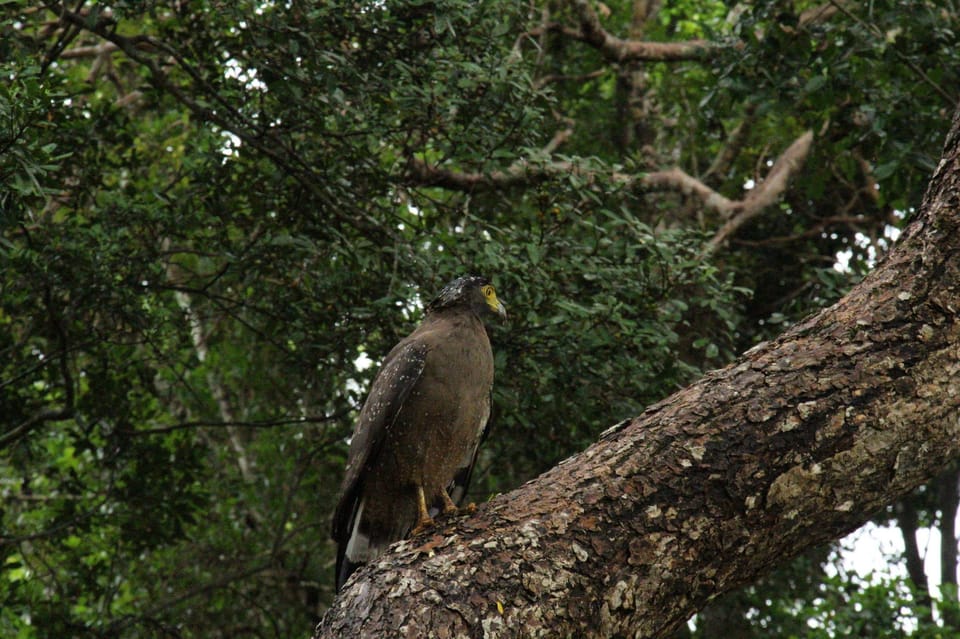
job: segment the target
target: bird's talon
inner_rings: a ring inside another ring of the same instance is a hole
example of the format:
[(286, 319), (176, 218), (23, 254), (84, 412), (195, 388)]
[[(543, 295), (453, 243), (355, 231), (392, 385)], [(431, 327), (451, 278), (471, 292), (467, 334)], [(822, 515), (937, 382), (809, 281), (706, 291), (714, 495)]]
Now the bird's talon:
[(423, 533), (429, 529), (434, 527), (436, 522), (431, 518), (427, 518), (419, 521), (410, 534), (413, 537), (417, 536)]

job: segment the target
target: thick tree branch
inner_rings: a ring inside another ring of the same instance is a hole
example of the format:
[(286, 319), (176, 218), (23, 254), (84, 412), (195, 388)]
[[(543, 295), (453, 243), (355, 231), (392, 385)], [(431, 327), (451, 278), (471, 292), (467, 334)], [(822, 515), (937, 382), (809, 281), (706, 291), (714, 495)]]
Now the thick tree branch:
[[(407, 164), (407, 181), (413, 185), (437, 187), (467, 192), (526, 187), (554, 178), (574, 174), (590, 182), (601, 181), (648, 192), (665, 191), (677, 192), (699, 199), (706, 208), (716, 212), (727, 221), (710, 241), (708, 251), (715, 250), (741, 227), (779, 199), (787, 187), (789, 178), (801, 167), (812, 145), (813, 132), (807, 131), (788, 147), (776, 162), (764, 180), (748, 193), (745, 199), (738, 201), (729, 199), (700, 180), (675, 167), (670, 169), (635, 175), (620, 172), (602, 173), (570, 162), (560, 161), (538, 164), (524, 159), (516, 162), (505, 169), (481, 173), (460, 172), (431, 165), (419, 158), (411, 158)], [(545, 149), (550, 152), (555, 145), (555, 141)], [(569, 135), (568, 130), (557, 135)]]
[(708, 244), (708, 251), (714, 251), (745, 224), (758, 215), (765, 209), (776, 202), (786, 189), (789, 178), (801, 167), (807, 156), (812, 145), (813, 133), (808, 130), (793, 142), (777, 160), (764, 181), (757, 185), (743, 202), (736, 214), (720, 228)]
[(461, 172), (430, 165), (421, 159), (413, 158), (407, 163), (407, 181), (413, 184), (469, 192), (532, 186), (552, 178), (573, 174), (590, 181), (608, 181), (626, 188), (635, 188), (647, 191), (671, 191), (693, 196), (701, 200), (706, 207), (728, 215), (743, 205), (729, 199), (678, 168), (636, 175), (617, 172), (601, 173), (570, 162), (560, 161), (544, 164), (537, 164), (524, 160), (517, 161), (506, 169), (480, 173)]
[(738, 361), (603, 433), (596, 444), (518, 489), (484, 504), (475, 515), (398, 544), (378, 561), (355, 574), (318, 627), (315, 637), (368, 636), (446, 637), (619, 636), (667, 637), (711, 597), (750, 581), (812, 545), (835, 539), (862, 524), (874, 511), (935, 476), (960, 453), (960, 320), (960, 139), (958, 122), (915, 221), (904, 231), (897, 246), (871, 274), (837, 304), (794, 326), (778, 339), (752, 348)]
[(589, 0), (573, 0), (572, 5), (578, 15), (580, 23), (580, 30), (561, 28), (561, 32), (566, 36), (583, 42), (595, 48), (610, 62), (638, 61), (676, 61), (705, 59), (717, 45), (703, 40), (696, 40), (684, 42), (652, 42), (619, 38), (606, 31), (600, 23), (600, 19)]

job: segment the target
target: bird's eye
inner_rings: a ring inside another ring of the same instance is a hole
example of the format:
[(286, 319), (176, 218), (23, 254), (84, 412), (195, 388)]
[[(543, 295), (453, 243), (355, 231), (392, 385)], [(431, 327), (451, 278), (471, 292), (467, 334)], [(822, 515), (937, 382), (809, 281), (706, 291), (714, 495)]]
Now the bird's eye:
[(490, 298), (495, 295), (494, 287), (490, 285), (484, 285), (481, 290), (485, 298)]

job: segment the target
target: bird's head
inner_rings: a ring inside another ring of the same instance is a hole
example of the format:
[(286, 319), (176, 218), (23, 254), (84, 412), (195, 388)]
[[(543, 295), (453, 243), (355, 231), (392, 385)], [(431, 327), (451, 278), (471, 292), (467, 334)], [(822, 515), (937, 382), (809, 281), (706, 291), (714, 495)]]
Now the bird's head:
[(435, 312), (445, 309), (457, 307), (466, 307), (471, 309), (479, 316), (496, 315), (503, 319), (507, 316), (505, 306), (498, 298), (494, 288), (489, 279), (484, 277), (471, 275), (457, 278), (447, 284), (427, 307), (427, 312)]

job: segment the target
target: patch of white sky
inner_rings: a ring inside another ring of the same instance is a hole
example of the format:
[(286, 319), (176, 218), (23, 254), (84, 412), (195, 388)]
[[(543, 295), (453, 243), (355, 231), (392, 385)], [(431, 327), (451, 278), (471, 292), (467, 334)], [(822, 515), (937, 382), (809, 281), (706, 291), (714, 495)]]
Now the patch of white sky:
[[(404, 319), (408, 322), (414, 319), (424, 308), (423, 300), (419, 292), (415, 292), (409, 301), (396, 300), (395, 304)], [(375, 365), (379, 367), (380, 361), (372, 359), (363, 346), (358, 350), (358, 355), (354, 360), (354, 366), (358, 372), (362, 372)], [(440, 252), (445, 250), (442, 244), (426, 239), (423, 243), (424, 249)], [(351, 379), (347, 383), (350, 390), (357, 393), (363, 390), (356, 381)], [(408, 203), (407, 209), (414, 216), (418, 218), (421, 214), (420, 208)], [(398, 231), (403, 231), (407, 228), (405, 224), (401, 222), (397, 224)], [(464, 229), (461, 225), (457, 225), (454, 230), (458, 233), (462, 233)]]
[[(246, 90), (251, 91), (267, 92), (269, 87), (259, 78), (257, 69), (243, 64), (228, 51), (224, 51), (221, 56), (225, 59), (224, 66), (224, 77), (241, 83)], [(225, 159), (236, 155), (243, 142), (235, 133), (228, 131), (220, 131), (224, 141), (221, 151)], [(276, 3), (268, 0), (255, 7), (254, 12), (258, 16), (277, 5)], [(231, 27), (231, 32), (235, 33), (248, 27), (248, 23), (244, 20), (240, 20), (235, 27)], [(292, 4), (288, 2), (284, 5), (289, 8)], [(300, 62), (299, 56), (296, 62)], [(257, 114), (253, 114), (254, 119)]]
[[(892, 579), (904, 579), (908, 576), (902, 559), (904, 548), (902, 534), (895, 525), (878, 526), (871, 521), (842, 539), (825, 567), (827, 575), (833, 577), (838, 576), (855, 584), (870, 585), (879, 584)], [(939, 596), (940, 572), (940, 535), (936, 529), (920, 528), (916, 534), (917, 541), (932, 597), (936, 600)], [(899, 620), (903, 630), (908, 633), (916, 630), (916, 620), (907, 617)], [(811, 628), (820, 628), (824, 620), (814, 617), (806, 621)], [(692, 628), (696, 627), (697, 617), (693, 616), (689, 623)], [(934, 615), (939, 616), (935, 608)], [(861, 605), (858, 601), (855, 606)]]
[[(877, 249), (887, 250), (900, 235), (900, 229), (891, 225), (885, 225), (882, 238), (878, 238), (875, 242), (865, 235), (859, 232), (855, 234), (854, 242), (858, 248), (866, 250), (868, 266), (873, 267), (877, 258)], [(849, 273), (851, 269), (849, 263), (853, 256), (853, 248), (836, 252), (836, 261), (833, 268), (842, 273)], [(893, 212), (898, 218), (902, 219), (906, 216), (902, 210)]]
[[(883, 237), (873, 240), (866, 235), (858, 232), (854, 237), (854, 242), (857, 248), (865, 250), (867, 254), (867, 263), (872, 268), (878, 256), (877, 249), (887, 250), (900, 235), (900, 229), (892, 225), (885, 225), (883, 233)], [(842, 251), (838, 251), (835, 256), (834, 269), (842, 273), (851, 273), (850, 261), (853, 257), (853, 248), (849, 248)], [(756, 181), (748, 178), (744, 183), (743, 188), (748, 191), (756, 187)], [(905, 218), (907, 212), (896, 210), (893, 214), (900, 220)], [(766, 163), (767, 167), (772, 167), (773, 161), (769, 159)], [(833, 239), (837, 238), (837, 234), (829, 234), (825, 232), (825, 236), (829, 235)], [(875, 189), (879, 190), (879, 185), (875, 185)]]
[(228, 58), (225, 63), (225, 69), (224, 73), (225, 77), (236, 80), (242, 83), (246, 90), (267, 92), (267, 85), (257, 78), (257, 69), (250, 67), (244, 67), (239, 61), (234, 58)]
[[(854, 574), (869, 581), (873, 577), (893, 577), (902, 578), (907, 576), (905, 565), (901, 558), (905, 549), (901, 530), (893, 525), (880, 526), (872, 522), (866, 524), (840, 541), (835, 562), (826, 568), (829, 575)], [(931, 588), (938, 588), (940, 581), (940, 532), (934, 528), (919, 528), (916, 533), (917, 543)]]
[[(908, 576), (903, 558), (904, 545), (901, 531), (894, 525), (879, 526), (871, 522), (863, 526), (840, 541), (836, 556), (837, 561), (827, 567), (827, 574), (834, 575), (857, 576), (867, 584), (877, 583), (890, 578), (903, 579)], [(941, 579), (940, 553), (941, 539), (938, 529), (923, 527), (916, 531), (916, 540), (931, 594), (935, 601), (943, 595), (939, 590)], [(905, 631), (915, 630), (915, 624), (907, 620)], [(939, 618), (939, 613), (934, 602), (934, 615)], [(960, 525), (959, 518), (955, 525)]]
[[(225, 66), (224, 74), (226, 78), (238, 81), (248, 90), (265, 92), (269, 89), (266, 84), (258, 78), (257, 69), (244, 65), (228, 52), (224, 50)], [(237, 153), (242, 144), (242, 140), (236, 135), (229, 131), (220, 131), (224, 141), (221, 151), (225, 161)], [(371, 0), (360, 6), (361, 12), (366, 12), (383, 9), (386, 5), (385, 0)], [(265, 0), (255, 7), (254, 12), (258, 17), (279, 4), (271, 0)], [(230, 30), (234, 33), (247, 28), (248, 24), (245, 20), (241, 20)], [(293, 5), (289, 0), (282, 5), (288, 9)], [(302, 61), (301, 56), (295, 56), (295, 62), (299, 65)], [(354, 42), (351, 46), (358, 47), (359, 45)], [(274, 126), (279, 125), (279, 121), (273, 123)]]

